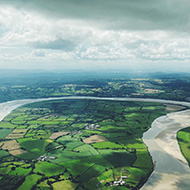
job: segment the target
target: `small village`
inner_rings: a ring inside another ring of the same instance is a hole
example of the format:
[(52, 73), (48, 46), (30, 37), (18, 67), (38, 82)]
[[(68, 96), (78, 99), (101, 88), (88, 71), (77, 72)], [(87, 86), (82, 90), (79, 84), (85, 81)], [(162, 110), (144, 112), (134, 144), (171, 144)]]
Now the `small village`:
[(93, 124), (87, 124), (84, 126), (86, 130), (94, 130), (100, 127), (99, 125)]
[(45, 155), (47, 156), (41, 156), (36, 160), (40, 161), (53, 160), (54, 160), (58, 157), (49, 156)]
[(122, 171), (124, 170), (121, 170), (121, 176), (119, 180), (111, 181), (109, 184), (109, 186), (123, 186), (125, 183), (125, 181), (123, 180), (127, 179), (127, 176), (122, 176)]

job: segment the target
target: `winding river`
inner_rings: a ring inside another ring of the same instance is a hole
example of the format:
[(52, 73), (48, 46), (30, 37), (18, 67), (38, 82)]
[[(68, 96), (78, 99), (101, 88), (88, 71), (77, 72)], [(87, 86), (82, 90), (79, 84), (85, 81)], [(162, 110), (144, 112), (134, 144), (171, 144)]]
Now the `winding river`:
[[(145, 184), (140, 190), (189, 190), (190, 186), (190, 169), (185, 159), (181, 153), (176, 139), (176, 135), (177, 131), (190, 125), (190, 110), (185, 111), (177, 112), (169, 114), (162, 116), (153, 121), (151, 128), (143, 134), (143, 140), (148, 147), (150, 153), (155, 164), (155, 169), (148, 180)], [(64, 99), (89, 99), (104, 100), (127, 101), (137, 101), (146, 102), (165, 103), (181, 105), (190, 107), (190, 102), (183, 102), (166, 100), (156, 99), (129, 98), (111, 98), (89, 97), (60, 97), (58, 98), (29, 99), (20, 100), (16, 100), (2, 103), (0, 103), (0, 121), (8, 114), (13, 110), (25, 104), (41, 101), (49, 100)]]

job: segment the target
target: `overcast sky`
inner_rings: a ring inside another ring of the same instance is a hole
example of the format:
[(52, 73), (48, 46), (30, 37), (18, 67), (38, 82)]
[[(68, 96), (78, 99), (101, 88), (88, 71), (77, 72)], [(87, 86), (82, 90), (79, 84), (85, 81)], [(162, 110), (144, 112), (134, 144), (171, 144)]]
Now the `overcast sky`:
[(0, 0), (0, 68), (47, 69), (59, 69), (63, 70), (72, 69), (125, 69), (171, 71), (190, 71), (190, 4), (190, 0), (161, 0), (157, 1), (151, 0), (31, 0)]

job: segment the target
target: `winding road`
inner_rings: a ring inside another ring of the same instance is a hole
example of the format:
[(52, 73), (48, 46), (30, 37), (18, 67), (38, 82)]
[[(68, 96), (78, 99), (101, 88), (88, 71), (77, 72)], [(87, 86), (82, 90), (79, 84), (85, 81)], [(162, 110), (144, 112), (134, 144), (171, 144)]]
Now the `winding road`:
[[(143, 140), (148, 147), (148, 148), (153, 160), (156, 164), (155, 169), (148, 180), (145, 184), (140, 190), (189, 190), (190, 184), (190, 169), (185, 159), (181, 153), (176, 139), (176, 135), (177, 131), (190, 125), (190, 109), (185, 111), (177, 112), (169, 114), (162, 116), (153, 121), (151, 128), (143, 134)], [(111, 98), (89, 97), (60, 97), (58, 98), (29, 99), (21, 100), (17, 100), (1, 103), (0, 104), (0, 121), (8, 114), (13, 110), (25, 104), (41, 101), (49, 100), (64, 99), (89, 99), (104, 100), (127, 101), (135, 101), (148, 102), (174, 104), (186, 106), (190, 107), (190, 102), (169, 101), (171, 100), (152, 99), (130, 98)]]

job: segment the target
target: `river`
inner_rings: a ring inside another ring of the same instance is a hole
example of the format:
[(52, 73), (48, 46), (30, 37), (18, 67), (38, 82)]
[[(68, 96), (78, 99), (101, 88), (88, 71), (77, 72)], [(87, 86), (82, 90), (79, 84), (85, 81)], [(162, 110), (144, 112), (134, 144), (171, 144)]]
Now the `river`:
[[(190, 110), (185, 111), (177, 112), (169, 114), (162, 116), (153, 121), (151, 128), (143, 134), (143, 140), (147, 146), (154, 162), (155, 162), (155, 169), (148, 180), (145, 184), (141, 189), (144, 190), (189, 190), (190, 184), (190, 170), (188, 165), (186, 161), (181, 153), (176, 139), (176, 135), (177, 131), (185, 127), (190, 126)], [(129, 98), (117, 98), (83, 97), (59, 97), (57, 98), (28, 99), (22, 100), (17, 100), (1, 103), (0, 104), (0, 121), (8, 114), (13, 110), (21, 106), (26, 104), (40, 101), (62, 99), (89, 99), (104, 100), (127, 101), (137, 101), (146, 102), (163, 103), (167, 103), (181, 105), (190, 107), (190, 102), (183, 102), (167, 100), (155, 99)]]
[(178, 143), (177, 144), (176, 133), (181, 129), (190, 126), (190, 110), (186, 110), (188, 111), (184, 111), (168, 114), (166, 116), (162, 116), (153, 121), (151, 128), (143, 134), (143, 139), (144, 143), (148, 146), (149, 151), (152, 157), (153, 161), (156, 165), (155, 169), (145, 185), (140, 189), (145, 190), (190, 190), (190, 169), (187, 162), (181, 153)]

